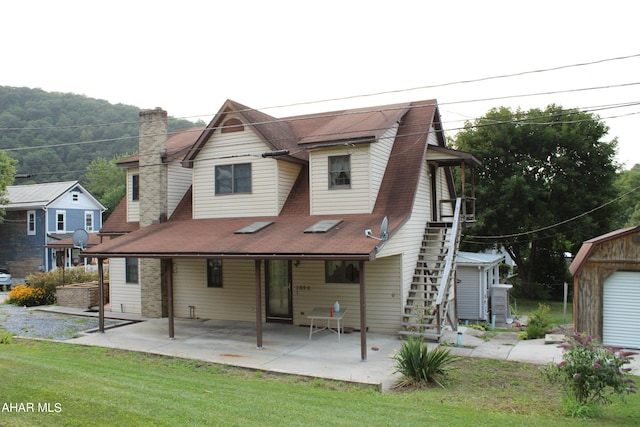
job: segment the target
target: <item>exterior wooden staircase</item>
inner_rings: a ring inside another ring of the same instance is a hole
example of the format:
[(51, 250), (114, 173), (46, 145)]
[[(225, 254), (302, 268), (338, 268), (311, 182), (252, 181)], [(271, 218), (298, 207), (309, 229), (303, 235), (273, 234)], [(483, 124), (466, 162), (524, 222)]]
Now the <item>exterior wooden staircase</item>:
[(461, 213), (463, 201), (457, 198), (451, 222), (430, 222), (426, 225), (421, 248), (402, 318), (402, 325), (401, 336), (418, 336), (428, 340), (439, 341), (443, 333), (444, 328), (448, 323), (454, 330), (458, 327), (455, 312), (455, 263), (463, 221)]

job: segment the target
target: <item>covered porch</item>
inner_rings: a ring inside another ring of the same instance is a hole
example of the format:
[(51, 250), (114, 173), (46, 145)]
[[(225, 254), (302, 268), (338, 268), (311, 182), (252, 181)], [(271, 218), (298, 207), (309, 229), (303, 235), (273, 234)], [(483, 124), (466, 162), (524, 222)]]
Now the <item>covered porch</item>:
[(255, 343), (256, 327), (255, 322), (245, 322), (204, 319), (174, 319), (175, 337), (169, 340), (167, 336), (169, 318), (143, 320), (137, 323), (89, 334), (66, 341), (72, 343), (130, 350), (183, 358), (188, 358), (251, 369), (375, 385), (379, 390), (388, 389), (397, 379), (392, 358), (402, 342), (397, 335), (367, 333), (369, 350), (367, 362), (363, 363), (354, 357), (361, 345), (360, 332), (353, 332), (342, 335), (339, 342), (336, 335), (328, 331), (315, 334), (310, 341), (308, 327), (277, 323), (262, 324), (263, 346), (258, 350)]

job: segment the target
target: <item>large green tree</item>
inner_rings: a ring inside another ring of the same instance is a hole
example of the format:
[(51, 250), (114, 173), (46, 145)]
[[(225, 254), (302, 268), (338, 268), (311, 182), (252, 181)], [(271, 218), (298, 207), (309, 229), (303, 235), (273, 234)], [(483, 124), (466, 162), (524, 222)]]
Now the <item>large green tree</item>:
[(101, 158), (95, 159), (86, 167), (86, 187), (94, 196), (98, 198), (107, 209), (103, 217), (105, 221), (113, 211), (125, 194), (126, 188), (126, 171), (116, 165), (118, 161), (127, 156), (117, 156), (109, 160)]
[(618, 203), (617, 215), (615, 224), (617, 228), (627, 227), (640, 225), (640, 164), (635, 164), (631, 169), (620, 172), (616, 184), (619, 193), (621, 198)]
[[(10, 158), (4, 151), (0, 151), (0, 204), (3, 204), (7, 202), (6, 197), (6, 187), (12, 185), (13, 183), (16, 170), (15, 164), (17, 163), (14, 159)], [(0, 224), (4, 216), (4, 210), (0, 209)]]
[(563, 258), (565, 252), (576, 253), (583, 241), (611, 230), (613, 206), (604, 204), (616, 197), (615, 179), (618, 168), (614, 160), (617, 141), (602, 141), (609, 129), (597, 116), (575, 110), (568, 110), (556, 105), (550, 105), (545, 109), (515, 110), (504, 107), (492, 109), (483, 117), (465, 125), (465, 129), (456, 136), (454, 143), (458, 149), (472, 153), (483, 162), (476, 170), (477, 221), (464, 238), (465, 249), (478, 250), (488, 247), (503, 247), (514, 260), (525, 296), (533, 297), (535, 283), (561, 283), (566, 280), (566, 268)]

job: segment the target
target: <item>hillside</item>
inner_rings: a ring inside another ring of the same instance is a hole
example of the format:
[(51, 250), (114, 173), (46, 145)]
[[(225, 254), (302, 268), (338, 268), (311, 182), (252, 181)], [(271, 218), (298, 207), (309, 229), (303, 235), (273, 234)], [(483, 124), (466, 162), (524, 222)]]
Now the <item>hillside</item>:
[[(17, 168), (18, 176), (29, 175), (25, 178), (17, 178), (14, 184), (49, 182), (67, 180), (76, 180), (84, 181), (86, 168), (92, 160), (100, 158), (109, 160), (119, 155), (137, 152), (138, 122), (139, 107), (120, 104), (113, 105), (106, 101), (69, 93), (56, 93), (35, 89), (0, 86), (0, 150), (6, 150), (7, 154), (18, 161)], [(197, 125), (189, 121), (169, 118), (169, 129), (173, 130)]]

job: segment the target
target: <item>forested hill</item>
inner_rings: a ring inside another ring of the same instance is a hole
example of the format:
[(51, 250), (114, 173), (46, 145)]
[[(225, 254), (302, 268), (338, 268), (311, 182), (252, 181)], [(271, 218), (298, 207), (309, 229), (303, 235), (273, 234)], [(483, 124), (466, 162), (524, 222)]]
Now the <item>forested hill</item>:
[[(5, 150), (8, 155), (18, 161), (17, 168), (18, 175), (29, 175), (29, 177), (16, 179), (15, 184), (50, 182), (69, 180), (83, 180), (86, 168), (94, 159), (101, 158), (109, 160), (119, 155), (138, 152), (138, 119), (139, 107), (120, 104), (113, 105), (106, 101), (69, 93), (46, 92), (40, 89), (21, 88), (0, 86), (0, 150)], [(187, 120), (169, 119), (169, 131), (197, 125)]]

